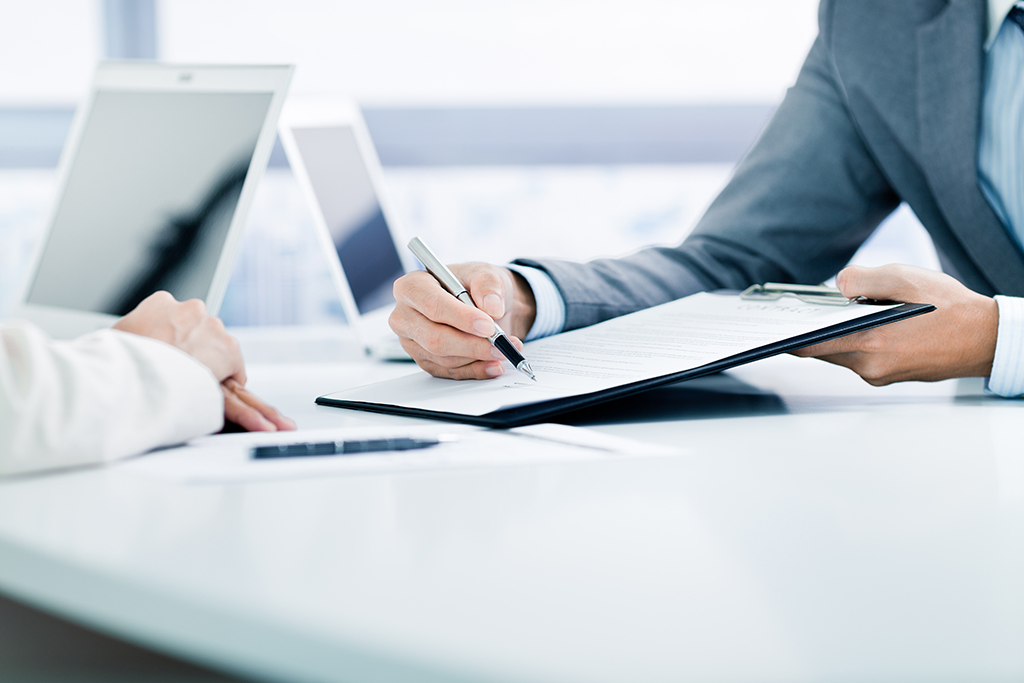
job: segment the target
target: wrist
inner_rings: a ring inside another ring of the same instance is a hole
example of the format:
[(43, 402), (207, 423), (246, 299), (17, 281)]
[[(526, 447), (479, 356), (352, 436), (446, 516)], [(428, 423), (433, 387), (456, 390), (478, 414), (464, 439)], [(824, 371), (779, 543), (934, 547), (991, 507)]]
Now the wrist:
[(990, 377), (995, 357), (999, 323), (999, 311), (997, 302), (993, 297), (979, 296), (976, 303), (971, 308), (972, 313), (966, 326), (971, 340), (970, 349), (971, 361), (965, 364), (970, 370), (964, 376), (971, 376)]
[(512, 324), (509, 332), (520, 339), (525, 339), (533, 325), (536, 317), (536, 301), (532, 289), (525, 278), (516, 271), (509, 270), (514, 286), (514, 294), (512, 306)]

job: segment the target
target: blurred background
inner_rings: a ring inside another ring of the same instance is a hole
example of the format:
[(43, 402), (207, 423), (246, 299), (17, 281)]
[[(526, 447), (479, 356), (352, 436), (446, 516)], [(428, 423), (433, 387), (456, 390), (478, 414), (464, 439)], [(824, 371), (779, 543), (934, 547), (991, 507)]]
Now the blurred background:
[[(734, 0), (728, 3), (684, 0), (521, 0), (513, 4), (458, 0), (379, 0), (359, 2), (316, 0), (0, 0), (0, 217), (0, 319), (9, 313), (28, 259), (54, 197), (55, 169), (76, 103), (85, 95), (95, 63), (108, 58), (202, 63), (296, 63), (292, 96), (345, 94), (359, 101), (384, 165), (388, 188), (405, 236), (421, 235), (449, 260), (505, 261), (518, 256), (550, 256), (579, 259), (628, 253), (648, 244), (677, 244), (695, 224), (795, 78), (816, 33), (816, 0)], [(336, 324), (344, 321), (305, 205), (279, 147), (256, 196), (221, 314), (232, 325)], [(854, 258), (868, 265), (901, 262), (938, 268), (933, 248), (911, 212), (903, 206)]]

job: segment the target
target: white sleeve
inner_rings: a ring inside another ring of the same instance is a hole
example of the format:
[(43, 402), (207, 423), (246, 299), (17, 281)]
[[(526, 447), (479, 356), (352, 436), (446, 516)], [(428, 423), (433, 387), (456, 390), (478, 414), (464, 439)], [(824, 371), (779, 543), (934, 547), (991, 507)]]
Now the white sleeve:
[(533, 291), (536, 305), (536, 316), (533, 326), (523, 341), (530, 341), (560, 333), (564, 327), (565, 315), (565, 303), (561, 294), (551, 278), (542, 270), (518, 264), (509, 264), (504, 267), (519, 273), (527, 282)]
[(148, 338), (112, 330), (99, 331), (72, 341), (52, 341), (34, 326), (19, 323), (0, 326), (0, 475), (107, 461), (219, 430), (223, 423), (223, 394), (215, 377), (205, 366), (172, 346)]
[(996, 349), (992, 371), (988, 383), (988, 390), (1005, 397), (1018, 397), (1024, 394), (1024, 298), (996, 296), (999, 314)]

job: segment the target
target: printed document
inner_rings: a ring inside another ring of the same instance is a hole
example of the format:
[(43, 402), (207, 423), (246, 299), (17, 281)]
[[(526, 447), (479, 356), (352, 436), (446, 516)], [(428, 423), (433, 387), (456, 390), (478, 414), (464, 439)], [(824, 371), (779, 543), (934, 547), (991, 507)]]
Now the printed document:
[(538, 382), (534, 382), (509, 366), (504, 376), (493, 380), (459, 381), (435, 378), (421, 371), (400, 378), (330, 394), (326, 398), (355, 401), (480, 416), (504, 408), (591, 393), (695, 368), (748, 351), (899, 306), (859, 305), (836, 306), (808, 304), (792, 298), (764, 301), (745, 300), (733, 295), (701, 293), (594, 325), (525, 344), (524, 354), (535, 371)]

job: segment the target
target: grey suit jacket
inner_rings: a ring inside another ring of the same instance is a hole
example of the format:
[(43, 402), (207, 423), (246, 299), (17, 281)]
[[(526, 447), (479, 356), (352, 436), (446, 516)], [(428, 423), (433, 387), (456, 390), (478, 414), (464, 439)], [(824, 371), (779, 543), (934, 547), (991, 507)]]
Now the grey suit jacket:
[(819, 33), (796, 82), (734, 175), (683, 245), (673, 248), (648, 248), (628, 257), (581, 263), (550, 260), (518, 262), (541, 268), (552, 277), (566, 301), (566, 329), (573, 329), (704, 290), (725, 288), (740, 289), (765, 281), (819, 283), (835, 274), (901, 200), (908, 203), (932, 237), (945, 270), (979, 293), (1024, 296), (1024, 256), (987, 202), (978, 185), (977, 156), (983, 76), (986, 3), (982, 0), (822, 0), (819, 11)]

